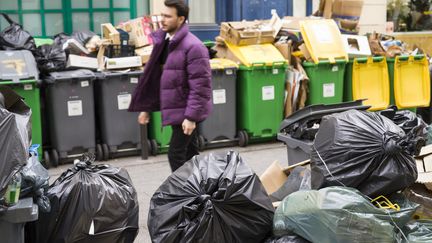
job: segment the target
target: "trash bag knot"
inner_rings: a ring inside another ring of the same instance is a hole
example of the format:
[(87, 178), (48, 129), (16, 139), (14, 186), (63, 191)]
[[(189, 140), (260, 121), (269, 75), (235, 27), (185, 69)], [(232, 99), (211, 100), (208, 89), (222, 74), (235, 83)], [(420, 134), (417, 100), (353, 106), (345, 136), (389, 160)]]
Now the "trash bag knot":
[(386, 132), (384, 135), (383, 149), (383, 153), (386, 155), (394, 155), (400, 153), (402, 149), (398, 142), (399, 138), (400, 137), (396, 134), (391, 132)]

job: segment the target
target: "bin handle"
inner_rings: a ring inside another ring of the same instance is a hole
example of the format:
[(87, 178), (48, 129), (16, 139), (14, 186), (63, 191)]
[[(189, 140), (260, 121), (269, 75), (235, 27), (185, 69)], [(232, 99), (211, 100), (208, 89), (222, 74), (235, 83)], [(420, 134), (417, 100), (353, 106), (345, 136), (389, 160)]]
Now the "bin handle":
[(411, 61), (413, 56), (398, 56), (397, 55), (396, 60), (400, 62), (403, 61), (407, 61), (411, 59)]
[(282, 66), (285, 65), (286, 62), (284, 61), (277, 61), (272, 63), (272, 67), (274, 68), (278, 66)]
[(413, 59), (416, 61), (420, 61), (424, 59), (425, 57), (425, 55), (415, 55), (417, 56), (413, 56)]
[(264, 62), (253, 62), (251, 65), (252, 69), (254, 69), (256, 67), (262, 67), (266, 65), (266, 63)]
[(379, 62), (383, 62), (384, 61), (385, 63), (385, 57), (381, 56), (377, 57), (369, 57), (371, 58), (373, 62), (378, 63)]
[(369, 64), (370, 62), (369, 58), (354, 58), (354, 64), (361, 64), (359, 63), (363, 64), (367, 63)]

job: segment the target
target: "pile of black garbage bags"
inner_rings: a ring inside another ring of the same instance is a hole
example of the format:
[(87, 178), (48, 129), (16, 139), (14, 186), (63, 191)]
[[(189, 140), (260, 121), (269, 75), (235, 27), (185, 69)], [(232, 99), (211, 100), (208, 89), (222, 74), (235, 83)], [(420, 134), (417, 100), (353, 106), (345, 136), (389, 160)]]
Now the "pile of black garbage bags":
[[(269, 196), (257, 176), (246, 164), (237, 153), (213, 154), (195, 157), (174, 173), (160, 186), (151, 199), (148, 221), (149, 232), (153, 242), (261, 242), (265, 243), (338, 242), (432, 242), (432, 221), (422, 220), (412, 220), (420, 215), (431, 215), (429, 203), (432, 199), (423, 188), (416, 188), (417, 171), (414, 157), (425, 143), (427, 136), (426, 124), (412, 112), (390, 109), (383, 112), (370, 112), (358, 110), (350, 110), (325, 116), (319, 119), (319, 126), (314, 135), (314, 140), (310, 162), (310, 167), (295, 167), (288, 178), (287, 188)], [(275, 210), (272, 202), (282, 200)]]

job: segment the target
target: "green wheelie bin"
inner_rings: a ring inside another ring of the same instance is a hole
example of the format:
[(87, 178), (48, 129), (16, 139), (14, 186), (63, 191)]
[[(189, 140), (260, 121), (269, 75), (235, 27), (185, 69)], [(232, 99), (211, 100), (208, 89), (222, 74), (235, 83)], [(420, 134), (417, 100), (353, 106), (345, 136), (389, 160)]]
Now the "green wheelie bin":
[(286, 65), (283, 61), (272, 65), (267, 65), (264, 63), (254, 63), (250, 66), (240, 65), (237, 78), (237, 123), (239, 143), (240, 146), (247, 146), (250, 141), (255, 141), (270, 140), (276, 138), (280, 122), (283, 120), (283, 112), (285, 91)]
[(32, 128), (32, 144), (39, 144), (38, 152), (39, 158), (41, 161), (42, 149), (42, 129), (41, 114), (40, 83), (37, 66), (34, 58), (31, 52), (26, 50), (21, 50), (19, 51), (0, 51), (0, 85), (6, 85), (12, 88), (16, 93), (22, 97), (27, 105), (31, 108), (32, 114), (31, 120)]

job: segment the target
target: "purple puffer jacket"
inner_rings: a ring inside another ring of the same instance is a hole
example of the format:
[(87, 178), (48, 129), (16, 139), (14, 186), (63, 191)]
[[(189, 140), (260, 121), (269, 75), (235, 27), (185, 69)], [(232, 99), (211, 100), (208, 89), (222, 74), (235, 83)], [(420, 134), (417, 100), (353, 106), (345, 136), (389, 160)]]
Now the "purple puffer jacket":
[(208, 117), (212, 107), (211, 69), (210, 67), (208, 51), (199, 39), (190, 33), (187, 25), (183, 25), (176, 33), (169, 45), (169, 54), (162, 71), (159, 58), (162, 53), (166, 33), (161, 30), (153, 33), (154, 48), (136, 89), (134, 92), (129, 110), (133, 112), (140, 111), (152, 112), (161, 110), (162, 114), (162, 121), (163, 125), (181, 125), (185, 118), (192, 121), (199, 122)]

